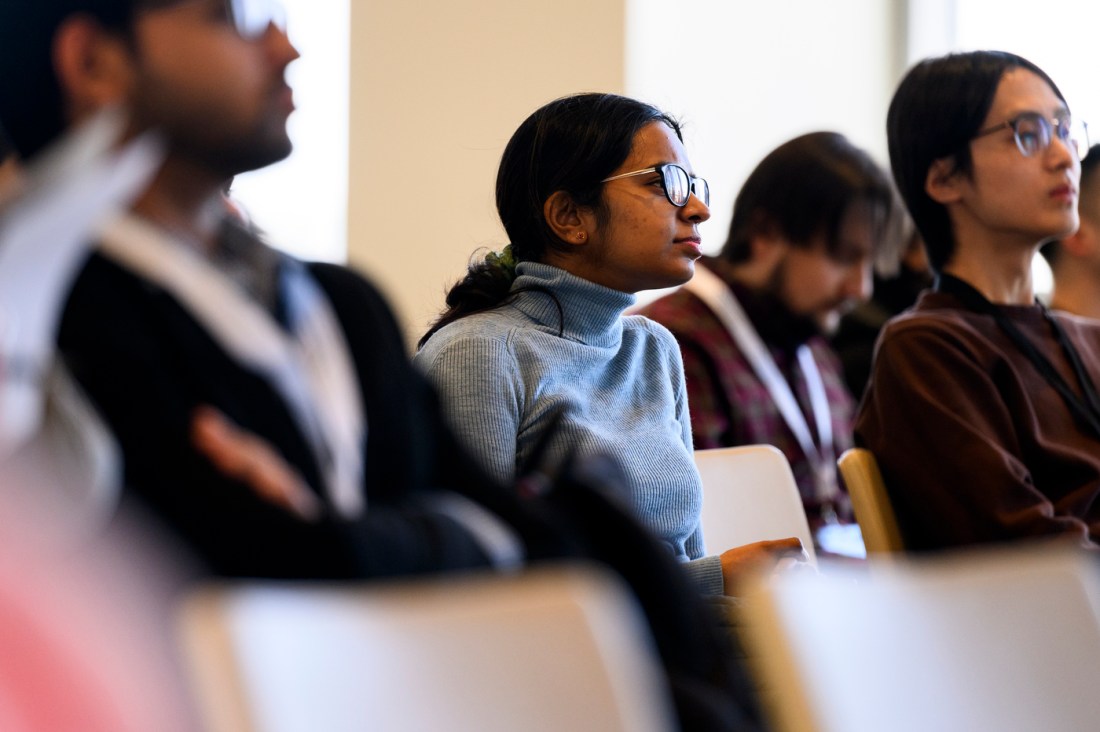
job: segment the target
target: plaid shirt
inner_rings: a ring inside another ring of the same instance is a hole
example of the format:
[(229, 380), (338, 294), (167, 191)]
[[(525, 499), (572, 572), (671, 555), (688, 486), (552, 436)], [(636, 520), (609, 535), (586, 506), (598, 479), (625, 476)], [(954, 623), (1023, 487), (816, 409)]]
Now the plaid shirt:
[[(823, 507), (816, 498), (812, 467), (796, 437), (786, 423), (768, 391), (717, 316), (698, 297), (681, 288), (637, 311), (667, 327), (679, 342), (684, 362), (695, 449), (755, 444), (771, 444), (780, 449), (790, 462), (812, 529), (821, 525)], [(840, 361), (822, 336), (813, 336), (807, 342), (818, 366), (832, 413), (834, 448), (837, 456), (851, 446), (855, 403), (844, 383)], [(802, 409), (814, 440), (818, 439), (806, 382), (794, 353), (768, 343), (769, 350), (780, 371), (787, 379)], [(835, 510), (842, 521), (852, 521), (847, 495)]]

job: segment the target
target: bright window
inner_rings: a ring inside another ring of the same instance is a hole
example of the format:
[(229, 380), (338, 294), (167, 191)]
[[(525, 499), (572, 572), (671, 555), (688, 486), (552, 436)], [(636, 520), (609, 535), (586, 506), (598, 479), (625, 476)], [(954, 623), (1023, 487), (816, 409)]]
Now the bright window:
[(346, 255), (349, 55), (350, 0), (284, 0), (288, 16), (290, 38), (301, 54), (301, 58), (290, 65), (286, 76), (293, 89), (297, 109), (290, 118), (289, 129), (295, 148), (290, 158), (270, 167), (238, 176), (232, 194), (275, 245), (305, 259), (343, 262)]

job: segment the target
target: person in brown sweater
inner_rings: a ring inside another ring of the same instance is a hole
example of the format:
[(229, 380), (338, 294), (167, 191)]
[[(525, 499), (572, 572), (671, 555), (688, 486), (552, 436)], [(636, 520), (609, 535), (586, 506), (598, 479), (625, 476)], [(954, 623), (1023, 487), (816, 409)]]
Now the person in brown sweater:
[(1100, 324), (1049, 311), (1035, 301), (1030, 266), (1041, 244), (1072, 233), (1078, 227), (1077, 198), (1081, 155), (1088, 151), (1085, 133), (1052, 80), (1028, 60), (1003, 52), (974, 52), (924, 60), (902, 80), (890, 106), (887, 128), (894, 179), (925, 241), (936, 281), (911, 310), (888, 323), (879, 341), (871, 381), (857, 418), (856, 439), (876, 454), (908, 548), (925, 550), (1062, 535), (1093, 549), (1100, 538), (1100, 402), (1095, 385), (1100, 379)]

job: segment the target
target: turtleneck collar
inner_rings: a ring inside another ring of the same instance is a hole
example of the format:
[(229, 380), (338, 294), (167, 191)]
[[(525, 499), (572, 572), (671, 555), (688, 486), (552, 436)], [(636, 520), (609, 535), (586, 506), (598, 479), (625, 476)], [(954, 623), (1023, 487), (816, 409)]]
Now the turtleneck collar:
[(560, 329), (565, 338), (593, 346), (610, 347), (618, 345), (622, 337), (622, 313), (636, 303), (635, 295), (611, 289), (576, 276), (560, 268), (536, 262), (522, 262), (517, 265), (517, 277), (512, 286), (512, 292), (519, 292), (512, 305), (539, 324), (556, 331)]

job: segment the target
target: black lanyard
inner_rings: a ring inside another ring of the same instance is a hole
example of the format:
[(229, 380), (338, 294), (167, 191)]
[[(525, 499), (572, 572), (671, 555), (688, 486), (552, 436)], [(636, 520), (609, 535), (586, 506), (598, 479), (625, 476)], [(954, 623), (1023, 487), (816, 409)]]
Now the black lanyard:
[(1062, 327), (1041, 303), (1037, 303), (1073, 369), (1085, 397), (1078, 396), (1041, 350), (1019, 330), (1000, 308), (967, 282), (948, 274), (940, 274), (935, 280), (934, 291), (948, 293), (960, 299), (969, 309), (992, 316), (997, 324), (1042, 375), (1049, 385), (1056, 389), (1080, 426), (1091, 430), (1100, 438), (1100, 396), (1091, 378), (1084, 368), (1078, 353)]

